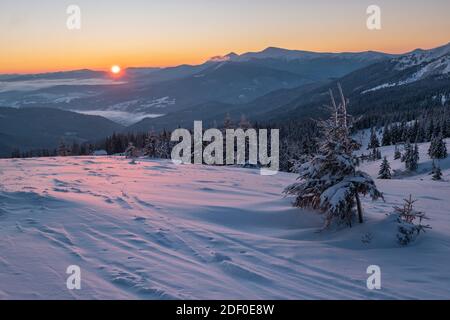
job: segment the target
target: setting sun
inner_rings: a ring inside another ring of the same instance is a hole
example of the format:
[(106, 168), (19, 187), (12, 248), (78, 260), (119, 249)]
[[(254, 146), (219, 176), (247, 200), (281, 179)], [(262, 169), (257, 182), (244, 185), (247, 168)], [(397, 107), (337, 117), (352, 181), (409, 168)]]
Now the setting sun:
[(120, 66), (116, 65), (113, 65), (111, 68), (111, 72), (114, 74), (119, 74), (121, 70)]

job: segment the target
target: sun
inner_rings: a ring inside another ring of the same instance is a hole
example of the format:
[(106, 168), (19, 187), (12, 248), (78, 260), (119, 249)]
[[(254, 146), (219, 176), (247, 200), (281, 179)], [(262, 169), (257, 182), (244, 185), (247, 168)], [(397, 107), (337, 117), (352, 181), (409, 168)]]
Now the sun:
[(120, 66), (116, 65), (113, 65), (110, 70), (111, 70), (111, 71), (113, 74), (117, 75), (119, 74), (121, 70)]

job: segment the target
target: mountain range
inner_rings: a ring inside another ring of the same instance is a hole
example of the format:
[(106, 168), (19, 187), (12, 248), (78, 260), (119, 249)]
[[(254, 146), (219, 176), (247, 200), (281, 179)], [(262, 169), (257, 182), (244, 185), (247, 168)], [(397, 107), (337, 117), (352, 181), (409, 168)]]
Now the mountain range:
[[(321, 115), (320, 107), (327, 102), (327, 91), (339, 81), (350, 101), (351, 111), (356, 114), (388, 112), (425, 105), (447, 105), (450, 100), (450, 44), (428, 50), (418, 49), (405, 54), (397, 55), (371, 51), (355, 53), (319, 53), (270, 47), (262, 51), (213, 57), (201, 65), (184, 65), (167, 68), (129, 68), (121, 78), (113, 78), (106, 72), (86, 70), (27, 75), (0, 75), (0, 108), (0, 120), (0, 154), (9, 152), (13, 147), (34, 148), (47, 146), (76, 128), (71, 127), (69, 114), (74, 114), (80, 131), (75, 134), (79, 140), (89, 140), (118, 131), (146, 131), (152, 129), (172, 129), (179, 126), (191, 127), (194, 120), (202, 120), (208, 124), (221, 123), (227, 113), (234, 119), (239, 119), (243, 113), (250, 120), (263, 122), (292, 120)], [(49, 137), (42, 128), (24, 125), (23, 120), (35, 117), (38, 112), (46, 120), (44, 125), (61, 129), (52, 132)], [(102, 129), (95, 133), (88, 131), (89, 125)], [(33, 139), (24, 144), (22, 137), (33, 135)], [(55, 110), (66, 111), (54, 118)]]

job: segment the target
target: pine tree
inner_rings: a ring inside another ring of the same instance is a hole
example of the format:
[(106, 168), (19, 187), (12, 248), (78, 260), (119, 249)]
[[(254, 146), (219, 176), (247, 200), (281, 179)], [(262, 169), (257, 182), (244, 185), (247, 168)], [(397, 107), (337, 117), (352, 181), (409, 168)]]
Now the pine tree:
[(408, 142), (405, 145), (404, 149), (405, 151), (401, 161), (405, 162), (405, 168), (410, 171), (414, 171), (417, 170), (418, 166), (419, 156), (418, 146), (416, 143), (414, 147)]
[(391, 179), (391, 170), (390, 165), (386, 157), (384, 157), (383, 162), (382, 162), (380, 167), (378, 179)]
[(153, 129), (146, 135), (144, 142), (144, 145), (143, 152), (145, 156), (151, 157), (155, 157), (156, 155), (156, 148), (158, 141), (158, 136)]
[(380, 145), (376, 132), (374, 128), (372, 128), (371, 131), (370, 141), (369, 142), (368, 149), (375, 149), (380, 147)]
[(58, 151), (57, 152), (58, 156), (68, 156), (70, 155), (70, 151), (64, 142), (64, 141), (62, 138), (58, 147)]
[(426, 132), (426, 138), (429, 142), (431, 140), (434, 134), (435, 129), (434, 124), (434, 122), (432, 118), (428, 125)]
[(391, 133), (390, 129), (388, 125), (385, 125), (383, 132), (382, 143), (383, 146), (386, 146), (391, 144), (392, 142)]
[(416, 143), (420, 143), (425, 142), (425, 130), (423, 126), (424, 125), (420, 125), (418, 129), (415, 141)]
[(229, 114), (230, 113), (227, 113), (224, 120), (223, 126), (224, 130), (229, 129), (233, 129), (234, 125)]
[(16, 148), (16, 150), (15, 148), (11, 154), (11, 158), (19, 158), (21, 157), (21, 153), (19, 149)]
[[(398, 226), (397, 241), (402, 245), (406, 245), (415, 240), (418, 235), (422, 232), (425, 232), (425, 229), (431, 229), (430, 225), (423, 225), (422, 222), (424, 220), (429, 220), (425, 213), (414, 210), (414, 203), (418, 200), (413, 200), (411, 194), (408, 199), (404, 199), (404, 203), (403, 207), (394, 207), (394, 213), (393, 213), (397, 220)], [(414, 222), (419, 219), (419, 224)]]
[(284, 192), (288, 195), (295, 195), (294, 207), (311, 208), (320, 210), (326, 214), (325, 226), (329, 226), (334, 221), (351, 226), (357, 212), (359, 223), (363, 222), (362, 208), (359, 194), (365, 195), (369, 194), (373, 200), (383, 197), (377, 188), (372, 178), (367, 174), (361, 171), (357, 171), (355, 167), (355, 157), (352, 152), (360, 147), (350, 136), (351, 120), (347, 113), (347, 102), (339, 84), (341, 101), (338, 106), (330, 89), (331, 107), (331, 117), (327, 120), (320, 122), (323, 133), (323, 139), (320, 143), (318, 154), (309, 161), (302, 164), (299, 169), (299, 181), (287, 187)]
[(418, 163), (420, 159), (419, 148), (417, 142), (414, 146), (414, 149), (413, 158), (416, 165), (416, 169), (417, 169)]
[(380, 160), (382, 157), (381, 151), (377, 148), (373, 148), (370, 155), (370, 159), (373, 161)]
[(246, 119), (245, 115), (242, 114), (241, 117), (239, 124), (239, 128), (245, 130), (249, 129), (250, 127), (251, 129), (251, 125), (250, 122)]
[(394, 156), (394, 160), (397, 160), (401, 158), (401, 153), (397, 145), (395, 147)]
[(448, 155), (445, 141), (443, 139), (442, 134), (438, 135), (440, 136), (434, 136), (432, 140), (428, 151), (428, 155), (433, 159), (445, 159)]
[(126, 158), (130, 158), (133, 159), (137, 157), (137, 150), (133, 143), (131, 142), (129, 142), (129, 144), (125, 151), (124, 151)]
[(406, 159), (408, 155), (409, 157), (411, 152), (411, 148), (412, 148), (410, 143), (408, 142), (407, 141), (404, 145), (403, 150), (404, 148), (404, 152), (401, 157), (401, 162), (406, 162)]

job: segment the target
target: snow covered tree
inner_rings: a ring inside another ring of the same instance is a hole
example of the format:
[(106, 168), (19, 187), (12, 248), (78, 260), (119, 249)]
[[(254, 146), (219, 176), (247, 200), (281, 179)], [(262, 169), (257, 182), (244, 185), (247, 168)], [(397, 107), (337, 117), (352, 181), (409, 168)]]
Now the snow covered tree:
[(438, 135), (440, 136), (434, 136), (432, 140), (428, 151), (428, 155), (433, 159), (443, 159), (447, 157), (448, 155), (445, 141), (443, 139), (442, 134)]
[(233, 129), (234, 127), (234, 125), (229, 114), (230, 113), (227, 113), (224, 120), (223, 126), (224, 130), (229, 129)]
[(155, 149), (155, 157), (160, 158), (170, 158), (171, 156), (171, 148), (170, 133), (164, 130), (157, 138)]
[[(404, 203), (403, 207), (394, 207), (394, 215), (396, 216), (398, 224), (398, 232), (397, 236), (398, 242), (402, 245), (406, 245), (415, 240), (422, 230), (424, 233), (426, 229), (432, 228), (428, 225), (423, 225), (421, 221), (429, 219), (423, 212), (416, 211), (414, 208), (414, 203), (418, 200), (413, 200), (411, 194), (408, 199), (404, 199)], [(418, 225), (414, 222), (418, 219)]]
[(426, 136), (427, 140), (431, 140), (434, 134), (435, 129), (434, 124), (434, 122), (432, 118), (431, 121), (430, 121), (426, 130)]
[(137, 149), (132, 142), (129, 142), (129, 144), (125, 151), (124, 151), (126, 158), (130, 158), (133, 159), (137, 157)]
[(158, 141), (158, 136), (153, 129), (147, 134), (147, 135), (145, 139), (143, 151), (144, 155), (150, 157), (155, 157), (156, 155), (156, 149)]
[(249, 129), (250, 127), (251, 129), (251, 125), (250, 123), (245, 116), (245, 115), (242, 114), (241, 117), (239, 124), (239, 128), (245, 130)]
[(375, 149), (380, 147), (380, 145), (376, 132), (374, 128), (371, 129), (371, 133), (370, 140), (368, 145), (368, 149)]
[(418, 167), (418, 163), (420, 158), (418, 144), (415, 144), (414, 146), (413, 155), (413, 160), (412, 167), (415, 171)]
[(390, 129), (388, 125), (385, 125), (383, 132), (382, 141), (382, 145), (385, 146), (390, 145), (392, 142), (391, 133)]
[(426, 137), (425, 136), (425, 130), (422, 124), (418, 129), (417, 132), (415, 140), (416, 143), (420, 143), (425, 142)]
[(418, 166), (419, 155), (418, 146), (416, 143), (414, 147), (408, 142), (407, 142), (404, 147), (405, 151), (401, 161), (405, 162), (405, 168), (410, 171), (414, 171), (417, 170)]
[(439, 163), (437, 166), (433, 160), (432, 176), (432, 180), (437, 181), (443, 180), (442, 179), (442, 172), (440, 168)]
[(395, 147), (394, 156), (394, 160), (402, 159), (401, 158), (401, 153), (397, 145)]
[(382, 157), (381, 151), (377, 148), (372, 149), (371, 158), (373, 161), (380, 160)]
[(299, 174), (299, 182), (292, 184), (284, 190), (284, 194), (297, 196), (294, 202), (295, 207), (318, 209), (326, 214), (325, 223), (326, 228), (334, 222), (343, 223), (351, 226), (356, 213), (361, 224), (363, 220), (363, 213), (359, 195), (369, 194), (373, 200), (382, 198), (382, 194), (377, 188), (373, 180), (368, 174), (356, 170), (354, 151), (360, 147), (350, 136), (349, 131), (351, 127), (351, 118), (347, 113), (347, 101), (342, 92), (342, 87), (338, 85), (341, 101), (338, 105), (330, 89), (331, 109), (332, 116), (328, 119), (320, 122), (323, 133), (323, 139), (319, 144), (319, 151), (311, 160), (304, 163), (298, 168)]
[(403, 147), (404, 151), (404, 152), (401, 157), (401, 162), (406, 162), (407, 155), (408, 156), (410, 156), (412, 146), (411, 145), (409, 142), (406, 142)]
[(387, 157), (384, 157), (383, 162), (382, 162), (380, 167), (378, 179), (391, 179), (391, 170), (390, 165), (387, 159)]
[(70, 155), (70, 151), (68, 146), (65, 144), (64, 140), (61, 139), (61, 140), (58, 147), (57, 152), (58, 156), (68, 156)]

